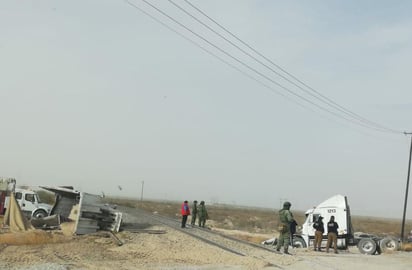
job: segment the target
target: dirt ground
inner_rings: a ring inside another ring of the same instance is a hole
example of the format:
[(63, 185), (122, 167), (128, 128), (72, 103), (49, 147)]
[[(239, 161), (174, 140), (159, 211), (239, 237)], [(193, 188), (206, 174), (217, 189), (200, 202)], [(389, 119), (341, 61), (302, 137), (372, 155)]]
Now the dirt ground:
[[(323, 269), (412, 269), (412, 252), (394, 252), (390, 254), (374, 255), (361, 255), (355, 248), (335, 254), (322, 252), (316, 252), (306, 249), (292, 249), (293, 256), (258, 251), (252, 256), (244, 257), (230, 253), (202, 242), (176, 230), (160, 226), (149, 228), (162, 233), (143, 233), (121, 232), (117, 234), (123, 245), (119, 246), (108, 233), (104, 233), (82, 236), (66, 236), (61, 233), (35, 230), (31, 232), (9, 234), (5, 233), (1, 234), (0, 239), (3, 244), (0, 244), (0, 269), (88, 269), (92, 270), (133, 269), (196, 269), (200, 270), (219, 269), (292, 269), (301, 270), (310, 268)], [(24, 244), (14, 245), (4, 244), (8, 237), (14, 237), (14, 239), (35, 239), (38, 244)], [(250, 235), (246, 232), (231, 232), (239, 234)], [(261, 235), (257, 237), (265, 237)]]

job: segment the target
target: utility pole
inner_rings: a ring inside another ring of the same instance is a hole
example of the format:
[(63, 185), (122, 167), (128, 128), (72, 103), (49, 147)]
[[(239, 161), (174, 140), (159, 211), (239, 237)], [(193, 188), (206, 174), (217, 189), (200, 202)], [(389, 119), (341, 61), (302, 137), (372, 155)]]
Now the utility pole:
[(412, 148), (412, 133), (410, 133), (404, 132), (405, 135), (407, 135), (411, 136), (411, 142), (410, 151), (408, 168), (407, 179), (405, 195), (404, 206), (403, 216), (401, 230), (401, 241), (403, 244), (404, 238), (404, 232), (406, 213), (407, 205), (409, 186), (410, 174), (411, 166)]
[(144, 181), (142, 181), (141, 194), (141, 201), (143, 201), (143, 195), (144, 185)]

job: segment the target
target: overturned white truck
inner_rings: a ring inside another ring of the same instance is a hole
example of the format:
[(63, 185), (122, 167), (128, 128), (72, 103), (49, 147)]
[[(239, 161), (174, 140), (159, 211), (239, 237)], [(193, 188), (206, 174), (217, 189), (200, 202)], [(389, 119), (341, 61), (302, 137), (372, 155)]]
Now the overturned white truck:
[[(347, 197), (342, 195), (334, 195), (313, 208), (306, 211), (306, 219), (302, 227), (301, 233), (294, 234), (292, 238), (292, 243), (293, 247), (302, 248), (313, 247), (314, 243), (315, 230), (313, 227), (314, 222), (317, 221), (318, 217), (322, 216), (324, 221), (325, 231), (322, 242), (322, 247), (325, 248), (327, 243), (327, 230), (326, 225), (331, 216), (335, 216), (335, 221), (339, 224), (338, 235), (338, 240), (337, 244), (339, 249), (346, 249), (350, 246), (357, 246), (360, 252), (364, 254), (379, 254), (386, 251), (391, 250), (391, 251), (399, 249), (399, 241), (390, 237), (381, 238), (370, 234), (355, 234), (353, 228), (351, 218), (350, 208), (347, 201)], [(262, 242), (264, 244), (274, 244), (276, 241), (276, 237)]]
[(78, 191), (73, 189), (72, 187), (55, 187), (41, 186), (41, 188), (53, 192), (56, 196), (55, 203), (50, 213), (50, 218), (55, 217), (55, 219), (50, 219), (50, 223), (42, 223), (40, 220), (35, 226), (59, 226), (61, 222), (69, 221), (73, 221), (75, 222), (71, 232), (78, 235), (94, 233), (100, 230), (115, 232), (119, 231), (122, 221), (122, 213), (115, 210), (115, 206), (106, 204), (102, 202), (102, 198), (96, 195)]

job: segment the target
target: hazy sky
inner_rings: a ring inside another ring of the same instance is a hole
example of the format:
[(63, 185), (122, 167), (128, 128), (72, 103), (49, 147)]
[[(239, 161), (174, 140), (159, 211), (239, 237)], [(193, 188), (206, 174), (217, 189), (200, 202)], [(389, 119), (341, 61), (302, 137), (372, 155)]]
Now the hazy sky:
[[(92, 193), (140, 198), (144, 180), (144, 198), (176, 200), (195, 200), (276, 208), (286, 199), (292, 202), (292, 209), (305, 210), (336, 194), (347, 195), (353, 214), (402, 217), (408, 166), (410, 139), (403, 131), (412, 131), (412, 30), (412, 1), (298, 1), (190, 0), (191, 3), (272, 62), (267, 61), (213, 23), (183, 0), (163, 1), (147, 0), (170, 18), (140, 0), (25, 1), (1, 0), (0, 17), (0, 176), (16, 178), (20, 185), (72, 185), (79, 190)], [(358, 125), (359, 120), (315, 98), (312, 89), (365, 119)], [(176, 5), (186, 10), (244, 51), (239, 50), (183, 12)], [(271, 63), (276, 64), (312, 88), (308, 89), (291, 79), (285, 80), (278, 76), (283, 72)], [(406, 217), (412, 218), (412, 197)], [(381, 125), (384, 129), (373, 127), (371, 122)], [(167, 28), (172, 28), (192, 42)], [(161, 21), (163, 25), (139, 9)]]

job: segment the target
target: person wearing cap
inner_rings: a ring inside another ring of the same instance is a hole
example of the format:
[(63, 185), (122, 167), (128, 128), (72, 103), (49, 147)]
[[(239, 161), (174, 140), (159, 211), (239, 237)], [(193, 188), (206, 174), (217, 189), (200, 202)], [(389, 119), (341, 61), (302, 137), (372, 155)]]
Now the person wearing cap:
[(290, 202), (284, 202), (283, 207), (279, 212), (279, 225), (278, 229), (280, 234), (278, 240), (277, 244), (276, 251), (280, 252), (281, 247), (283, 246), (284, 252), (284, 254), (290, 254), (288, 251), (291, 236), (290, 223), (291, 225), (294, 220), (293, 215), (290, 210), (291, 204)]
[(327, 224), (328, 238), (326, 248), (326, 252), (328, 252), (332, 242), (333, 242), (333, 245), (334, 251), (336, 254), (338, 253), (337, 248), (337, 241), (338, 229), (339, 227), (337, 222), (335, 222), (335, 217), (333, 216), (331, 216), (329, 221)]
[(325, 230), (324, 229), (323, 217), (321, 216), (320, 215), (314, 224), (313, 223), (313, 227), (315, 230), (314, 249), (314, 251), (321, 251), (321, 246), (323, 234)]
[(182, 205), (181, 208), (182, 220), (181, 224), (181, 228), (185, 228), (186, 226), (188, 215), (190, 215), (190, 209), (188, 203), (188, 202), (189, 201), (185, 200)]
[(194, 226), (196, 221), (198, 209), (196, 208), (198, 208), (197, 204), (197, 200), (194, 200), (193, 203), (191, 214), (191, 225)]

